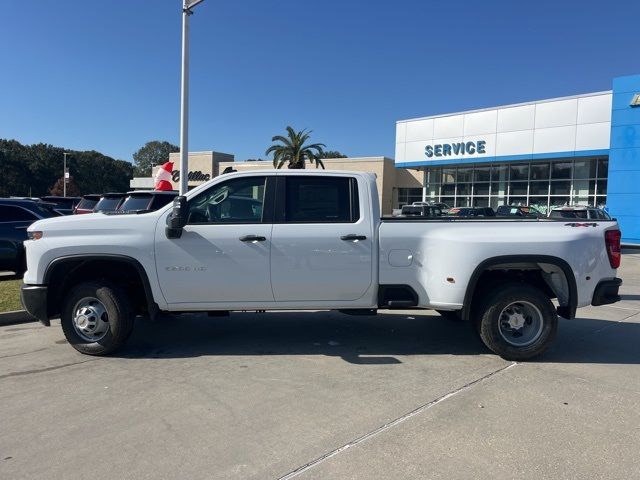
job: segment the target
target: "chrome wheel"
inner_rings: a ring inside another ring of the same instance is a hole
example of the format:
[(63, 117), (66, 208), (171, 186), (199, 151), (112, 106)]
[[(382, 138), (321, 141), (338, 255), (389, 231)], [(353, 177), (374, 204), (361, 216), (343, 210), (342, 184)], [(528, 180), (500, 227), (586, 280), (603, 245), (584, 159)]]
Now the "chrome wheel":
[(104, 304), (94, 297), (86, 297), (78, 301), (72, 310), (73, 314), (72, 322), (75, 332), (84, 340), (90, 342), (96, 342), (102, 339), (106, 335), (109, 330), (109, 318)]
[(543, 317), (541, 312), (536, 306), (529, 302), (525, 301), (516, 301), (506, 306), (499, 315), (499, 333), (506, 342), (515, 347), (525, 347), (535, 342), (541, 336), (543, 329)]

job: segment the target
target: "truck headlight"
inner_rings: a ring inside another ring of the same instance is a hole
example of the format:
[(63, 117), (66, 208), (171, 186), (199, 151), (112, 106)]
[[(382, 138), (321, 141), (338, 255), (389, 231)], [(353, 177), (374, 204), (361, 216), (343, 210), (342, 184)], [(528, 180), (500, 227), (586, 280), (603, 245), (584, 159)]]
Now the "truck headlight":
[(29, 240), (38, 240), (42, 238), (43, 236), (43, 232), (41, 231), (28, 231), (27, 234)]

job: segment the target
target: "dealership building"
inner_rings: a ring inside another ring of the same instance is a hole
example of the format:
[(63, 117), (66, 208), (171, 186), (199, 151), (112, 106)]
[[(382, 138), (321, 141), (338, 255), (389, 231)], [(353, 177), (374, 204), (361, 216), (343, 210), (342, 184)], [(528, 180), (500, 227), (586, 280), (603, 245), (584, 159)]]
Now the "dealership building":
[[(621, 224), (624, 244), (640, 244), (640, 75), (614, 78), (611, 90), (455, 113), (398, 121), (396, 127), (395, 160), (384, 157), (345, 158), (323, 160), (327, 169), (376, 172), (382, 213), (388, 215), (402, 206), (417, 201), (433, 201), (455, 206), (497, 206), (503, 204), (536, 205), (542, 212), (563, 205), (587, 205), (605, 207)], [(271, 162), (235, 162), (233, 155), (210, 151), (189, 153), (189, 187), (195, 186), (218, 175), (230, 166), (239, 171), (272, 168)], [(131, 188), (153, 188), (153, 178), (136, 178), (131, 181)], [(177, 189), (179, 174), (179, 154), (170, 154), (174, 163), (173, 181)]]
[(398, 189), (399, 203), (421, 200), (439, 201), (454, 206), (497, 206), (503, 204), (537, 205), (543, 212), (555, 206), (580, 204), (605, 207), (620, 223), (625, 243), (640, 245), (640, 75), (614, 78), (611, 90), (477, 110), (398, 121), (396, 125), (396, 143), (395, 164), (397, 168), (420, 169), (423, 173), (423, 189)]

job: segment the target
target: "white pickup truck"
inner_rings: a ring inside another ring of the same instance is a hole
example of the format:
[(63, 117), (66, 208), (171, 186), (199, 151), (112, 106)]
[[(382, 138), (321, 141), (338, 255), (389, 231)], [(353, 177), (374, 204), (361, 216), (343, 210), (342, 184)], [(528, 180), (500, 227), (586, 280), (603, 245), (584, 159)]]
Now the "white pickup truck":
[(559, 317), (574, 318), (577, 307), (617, 302), (620, 281), (615, 274), (620, 261), (620, 232), (615, 219), (583, 222), (546, 219), (380, 218), (376, 180), (374, 174), (330, 171), (281, 170), (225, 174), (215, 178), (156, 212), (125, 215), (96, 214), (39, 220), (28, 229), (29, 240), (25, 242), (27, 263), (21, 295), (24, 308), (46, 325), (59, 315), (66, 339), (81, 353), (104, 356), (125, 343), (139, 314), (154, 318), (161, 312), (209, 312), (214, 315), (236, 310), (268, 310), (281, 309), (337, 310), (354, 314), (375, 314), (378, 309), (434, 309), (447, 316), (475, 322), (480, 337), (490, 350), (508, 359), (523, 360), (543, 353), (555, 336)]

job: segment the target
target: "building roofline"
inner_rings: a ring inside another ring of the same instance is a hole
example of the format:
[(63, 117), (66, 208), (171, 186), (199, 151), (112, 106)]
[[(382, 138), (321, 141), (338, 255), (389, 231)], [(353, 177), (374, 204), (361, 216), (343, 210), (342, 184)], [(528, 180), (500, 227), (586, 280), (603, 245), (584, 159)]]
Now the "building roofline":
[(508, 104), (465, 111), (463, 111), (419, 117), (396, 121), (396, 124), (430, 119), (441, 118), (451, 116), (487, 111), (501, 109), (523, 106), (556, 101), (565, 100), (595, 96), (610, 94), (612, 94), (613, 90), (609, 90), (605, 91), (602, 91), (582, 94), (538, 100), (524, 102), (512, 104)]

